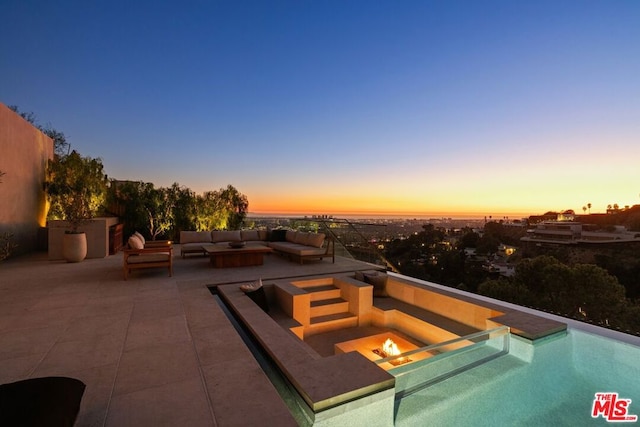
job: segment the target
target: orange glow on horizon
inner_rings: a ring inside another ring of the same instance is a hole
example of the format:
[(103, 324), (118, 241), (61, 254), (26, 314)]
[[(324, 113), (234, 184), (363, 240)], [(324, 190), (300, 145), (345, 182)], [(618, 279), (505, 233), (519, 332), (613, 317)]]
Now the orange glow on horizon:
[[(342, 215), (359, 216), (446, 217), (486, 218), (499, 219), (519, 219), (548, 212), (560, 212), (571, 209), (577, 214), (588, 213), (606, 213), (607, 205), (633, 206), (638, 195), (632, 179), (614, 183), (602, 179), (584, 180), (577, 183), (573, 180), (547, 180), (530, 176), (523, 172), (524, 181), (510, 177), (489, 181), (471, 178), (450, 180), (429, 180), (423, 179), (403, 180), (397, 176), (386, 180), (349, 183), (345, 182), (323, 183), (316, 185), (293, 184), (289, 185), (280, 183), (269, 187), (240, 188), (249, 199), (249, 213), (256, 215), (266, 215), (270, 214), (302, 216), (323, 215), (338, 217)], [(592, 206), (587, 210), (587, 203)]]
[[(256, 215), (276, 214), (281, 215), (328, 215), (338, 217), (342, 215), (375, 216), (409, 216), (458, 217), (481, 218), (485, 217), (518, 219), (532, 215), (537, 215), (555, 209), (536, 206), (527, 200), (519, 200), (515, 197), (504, 198), (508, 203), (499, 203), (486, 195), (478, 195), (475, 199), (465, 198), (440, 197), (439, 203), (419, 200), (430, 200), (435, 198), (418, 197), (408, 194), (394, 194), (383, 197), (360, 195), (348, 196), (344, 195), (336, 196), (329, 196), (317, 194), (291, 195), (286, 197), (270, 195), (262, 193), (258, 195), (248, 194), (250, 213)], [(510, 206), (511, 201), (517, 202)], [(567, 209), (562, 207), (557, 210)]]

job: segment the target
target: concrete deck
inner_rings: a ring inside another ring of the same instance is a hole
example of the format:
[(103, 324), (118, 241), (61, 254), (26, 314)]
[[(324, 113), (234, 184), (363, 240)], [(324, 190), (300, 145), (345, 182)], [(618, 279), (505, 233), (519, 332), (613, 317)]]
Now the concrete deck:
[(102, 259), (89, 259), (77, 264), (48, 260), (46, 252), (5, 260), (0, 266), (0, 383), (52, 375), (78, 378), (87, 385), (76, 426), (167, 426), (296, 425), (283, 402), (206, 287), (210, 285), (344, 272), (367, 268), (367, 264), (340, 257), (333, 264), (329, 261), (310, 261), (301, 265), (270, 254), (262, 266), (221, 269), (212, 268), (208, 257), (174, 258), (174, 277), (168, 277), (166, 269), (134, 271), (127, 282), (123, 280), (122, 253)]

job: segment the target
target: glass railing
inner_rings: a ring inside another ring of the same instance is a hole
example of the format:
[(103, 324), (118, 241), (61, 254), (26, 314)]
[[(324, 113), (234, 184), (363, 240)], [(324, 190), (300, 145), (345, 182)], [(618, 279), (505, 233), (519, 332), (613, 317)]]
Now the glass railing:
[(479, 332), (448, 341), (411, 350), (400, 354), (382, 358), (374, 362), (396, 377), (396, 399), (399, 399), (431, 385), (456, 375), (508, 353), (510, 332), (509, 327), (502, 326), (494, 329)]
[(253, 217), (245, 219), (245, 226), (249, 228), (286, 228), (298, 230), (324, 233), (332, 238), (334, 242), (336, 255), (382, 266), (392, 271), (399, 271), (386, 259), (380, 246), (393, 236), (387, 235), (386, 224), (356, 221), (331, 217), (320, 216), (318, 217), (291, 218), (283, 217)]

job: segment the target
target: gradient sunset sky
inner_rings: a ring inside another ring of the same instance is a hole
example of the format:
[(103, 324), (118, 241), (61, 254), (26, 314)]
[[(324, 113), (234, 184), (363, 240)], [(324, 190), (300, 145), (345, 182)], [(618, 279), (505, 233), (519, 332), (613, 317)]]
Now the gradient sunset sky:
[(64, 132), (75, 149), (85, 156), (101, 157), (110, 178), (150, 181), (160, 187), (176, 182), (195, 191), (216, 190), (230, 183), (249, 198), (251, 213), (343, 214), (348, 213), (518, 216), (592, 206), (591, 212), (604, 212), (609, 204), (629, 205), (640, 204), (640, 1), (302, 1), (59, 1), (5, 0), (0, 7), (0, 102), (34, 112), (40, 121)]

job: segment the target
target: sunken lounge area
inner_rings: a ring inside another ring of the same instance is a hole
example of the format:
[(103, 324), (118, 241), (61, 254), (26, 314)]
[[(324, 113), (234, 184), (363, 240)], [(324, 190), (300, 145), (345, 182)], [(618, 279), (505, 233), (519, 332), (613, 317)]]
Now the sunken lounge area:
[[(465, 297), (393, 274), (374, 270), (359, 270), (354, 272), (289, 278), (262, 282), (252, 286), (234, 284), (217, 286), (215, 291), (299, 394), (308, 419), (315, 425), (345, 425), (364, 417), (380, 421), (385, 425), (392, 425), (395, 401), (405, 395), (507, 353), (508, 343), (501, 348), (493, 342), (511, 334), (530, 344), (566, 331), (566, 324)], [(448, 369), (442, 361), (453, 356), (466, 360), (462, 366), (453, 361)], [(395, 373), (411, 373), (414, 378), (397, 380)], [(436, 361), (442, 365), (434, 370), (428, 364)], [(369, 280), (372, 276), (378, 281), (374, 287)], [(481, 356), (470, 356), (473, 351)]]
[[(374, 270), (378, 267), (336, 255), (336, 260), (310, 261), (302, 265), (273, 254), (265, 255), (264, 265), (221, 269), (211, 268), (208, 256), (182, 258), (174, 252), (174, 276), (168, 277), (165, 269), (147, 269), (136, 271), (125, 281), (122, 276), (123, 253), (76, 263), (49, 261), (46, 253), (35, 253), (4, 261), (0, 267), (0, 385), (36, 377), (60, 376), (76, 378), (86, 385), (75, 426), (162, 426), (301, 425), (288, 407), (235, 324), (236, 320), (263, 348), (301, 397), (314, 424), (342, 424), (350, 419), (370, 420), (379, 413), (378, 425), (393, 425), (393, 405), (396, 383), (392, 368), (378, 364), (381, 355), (363, 356), (358, 349), (362, 339), (391, 332), (399, 348), (407, 342), (417, 348), (453, 336), (468, 336), (467, 332), (491, 330), (501, 324), (530, 341), (564, 330), (564, 324), (480, 304), (477, 310), (462, 310), (463, 318), (451, 318), (448, 313), (460, 313), (461, 305), (470, 309), (476, 303), (440, 290), (428, 296), (411, 282), (389, 280), (386, 287), (390, 297), (373, 297), (371, 286), (355, 278), (356, 272)], [(240, 286), (261, 278), (269, 306), (268, 314), (241, 290)], [(418, 321), (436, 325), (436, 337), (419, 333), (410, 326)], [(319, 299), (315, 291), (328, 286), (329, 293)], [(420, 361), (418, 353), (407, 366)]]

